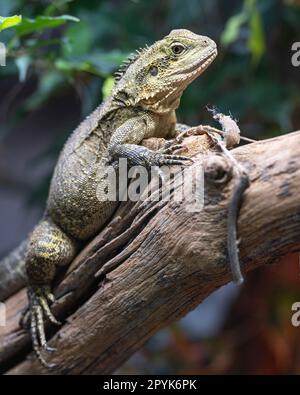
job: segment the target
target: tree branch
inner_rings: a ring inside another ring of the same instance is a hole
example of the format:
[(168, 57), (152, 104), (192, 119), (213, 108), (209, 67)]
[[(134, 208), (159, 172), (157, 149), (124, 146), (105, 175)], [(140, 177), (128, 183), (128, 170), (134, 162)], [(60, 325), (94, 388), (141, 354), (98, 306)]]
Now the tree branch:
[[(188, 137), (184, 142), (188, 154), (195, 158), (195, 164), (187, 169), (184, 180), (191, 186), (195, 181), (194, 170), (203, 166), (205, 174), (204, 208), (198, 212), (191, 211), (192, 193), (187, 193), (182, 201), (151, 201), (122, 204), (110, 223), (81, 253), (72, 264), (56, 289), (57, 301), (54, 306), (54, 312), (60, 319), (69, 317), (56, 334), (50, 327), (51, 340), (49, 344), (58, 350), (49, 356), (48, 360), (58, 365), (53, 373), (70, 374), (101, 374), (113, 372), (160, 329), (180, 318), (193, 309), (214, 290), (232, 280), (226, 249), (228, 204), (236, 181), (229, 162), (223, 157), (214, 153), (207, 154), (208, 141), (206, 136)], [(300, 131), (284, 136), (240, 147), (232, 151), (235, 157), (249, 172), (251, 184), (245, 193), (239, 217), (238, 226), (240, 257), (244, 273), (262, 265), (273, 263), (288, 252), (300, 250), (300, 206), (299, 202), (300, 184)], [(43, 368), (32, 355), (29, 360), (24, 360), (30, 349), (30, 340), (27, 333), (17, 327), (19, 310), (27, 304), (24, 289), (7, 301), (7, 326), (0, 330), (0, 368), (12, 374), (51, 373)], [(101, 275), (98, 279), (94, 276), (99, 270)], [(172, 195), (176, 193), (178, 185)]]

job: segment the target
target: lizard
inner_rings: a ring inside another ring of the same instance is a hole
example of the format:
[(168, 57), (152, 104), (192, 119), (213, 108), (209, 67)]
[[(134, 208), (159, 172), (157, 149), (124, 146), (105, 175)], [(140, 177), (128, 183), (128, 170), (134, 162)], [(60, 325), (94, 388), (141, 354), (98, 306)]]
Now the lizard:
[(107, 164), (120, 158), (126, 158), (131, 165), (142, 165), (146, 167), (168, 165), (186, 165), (191, 159), (182, 155), (151, 150), (140, 144), (144, 139), (155, 137), (172, 140), (188, 127), (177, 124), (176, 113), (182, 94), (188, 85), (207, 69), (217, 55), (217, 45), (211, 38), (183, 29), (175, 29), (151, 46), (140, 50), (123, 65), (117, 74), (115, 84), (109, 97), (88, 116), (71, 135), (64, 146), (56, 164), (50, 185), (49, 193), (44, 214), (41, 220), (30, 235), (28, 241), (19, 248), (16, 253), (12, 253), (4, 265), (8, 273), (18, 260), (26, 269), (29, 313), (29, 324), (34, 352), (44, 366), (49, 367), (42, 354), (43, 350), (51, 351), (47, 344), (44, 326), (45, 318), (55, 324), (60, 324), (51, 311), (51, 303), (55, 300), (51, 288), (58, 266), (67, 265), (72, 261), (84, 244), (99, 232), (112, 216), (119, 202), (99, 198), (99, 185), (104, 182)]

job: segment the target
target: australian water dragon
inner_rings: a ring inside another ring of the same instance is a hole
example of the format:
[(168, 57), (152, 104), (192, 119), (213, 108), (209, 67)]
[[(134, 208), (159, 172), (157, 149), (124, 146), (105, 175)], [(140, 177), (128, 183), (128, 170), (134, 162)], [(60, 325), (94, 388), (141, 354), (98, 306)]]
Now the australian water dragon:
[(105, 177), (108, 160), (116, 160), (121, 157), (126, 158), (134, 165), (154, 166), (186, 164), (189, 159), (181, 155), (167, 154), (150, 150), (140, 144), (143, 139), (151, 137), (162, 137), (166, 139), (172, 139), (183, 130), (176, 122), (175, 111), (179, 105), (181, 96), (186, 87), (210, 65), (217, 55), (216, 43), (209, 38), (182, 29), (173, 31), (161, 40), (156, 42), (150, 47), (140, 50), (123, 65), (116, 78), (116, 82), (111, 94), (93, 113), (82, 122), (69, 138), (62, 151), (54, 171), (44, 215), (27, 240), (14, 252), (0, 263), (0, 299), (8, 295), (7, 289), (15, 290), (23, 283), (23, 267), (27, 268), (30, 326), (34, 350), (42, 363), (47, 365), (41, 353), (47, 346), (44, 329), (44, 318), (48, 318), (53, 324), (57, 322), (49, 307), (54, 298), (51, 292), (51, 286), (57, 266), (69, 264), (78, 252), (84, 242), (97, 234), (110, 218), (117, 206), (118, 202), (99, 199), (99, 188)]

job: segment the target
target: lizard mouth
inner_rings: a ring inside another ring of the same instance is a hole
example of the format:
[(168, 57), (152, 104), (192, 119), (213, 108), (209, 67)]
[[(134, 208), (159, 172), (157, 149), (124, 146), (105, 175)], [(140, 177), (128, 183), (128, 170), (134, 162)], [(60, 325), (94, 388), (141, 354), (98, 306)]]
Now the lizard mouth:
[(215, 46), (212, 50), (211, 50), (200, 59), (198, 59), (190, 65), (189, 66), (183, 73), (185, 74), (194, 73), (192, 72), (198, 73), (204, 71), (213, 61), (216, 58), (217, 54), (217, 50)]
[(182, 78), (191, 78), (195, 77), (199, 75), (206, 70), (206, 69), (213, 61), (216, 58), (217, 54), (217, 49), (218, 48), (214, 47), (213, 48), (209, 50), (206, 54), (202, 55), (200, 59), (198, 58), (197, 60), (190, 64), (185, 69), (181, 70), (180, 75), (176, 74)]
[(214, 59), (216, 58), (217, 54), (217, 50), (215, 47), (208, 55), (205, 59), (202, 60), (200, 64), (200, 68), (205, 68), (210, 64), (211, 64)]

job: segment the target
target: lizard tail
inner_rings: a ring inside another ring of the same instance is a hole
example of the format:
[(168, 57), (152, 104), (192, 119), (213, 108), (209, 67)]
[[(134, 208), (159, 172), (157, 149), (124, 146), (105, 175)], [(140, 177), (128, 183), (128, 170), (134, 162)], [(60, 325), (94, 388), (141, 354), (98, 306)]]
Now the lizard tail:
[(25, 261), (25, 257), (29, 241), (27, 238), (22, 243), (7, 256), (0, 261), (0, 301), (3, 301), (13, 294), (19, 290), (24, 286), (26, 282)]
[(234, 188), (232, 197), (230, 202), (228, 216), (228, 222), (227, 243), (229, 259), (233, 280), (237, 284), (239, 285), (243, 283), (243, 277), (240, 266), (238, 245), (237, 238), (237, 223), (238, 215), (242, 200), (243, 193), (249, 186), (249, 179), (247, 173), (242, 173), (239, 177), (238, 181)]

